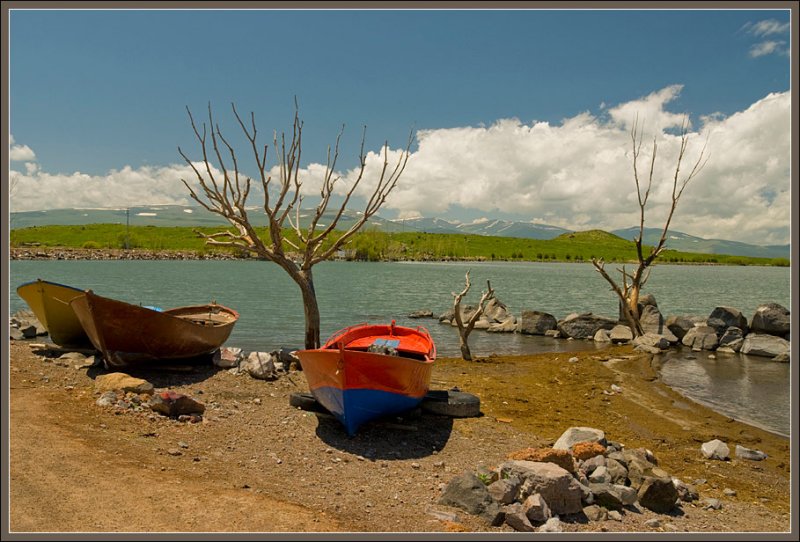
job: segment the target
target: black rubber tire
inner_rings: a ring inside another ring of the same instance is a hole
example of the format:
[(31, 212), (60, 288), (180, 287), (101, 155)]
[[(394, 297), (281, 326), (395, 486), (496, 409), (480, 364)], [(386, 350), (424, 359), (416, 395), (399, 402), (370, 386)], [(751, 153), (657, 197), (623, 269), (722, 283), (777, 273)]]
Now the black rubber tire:
[(307, 411), (314, 412), (320, 412), (324, 413), (328, 412), (314, 397), (311, 393), (297, 392), (290, 393), (289, 404), (294, 407)]
[(476, 396), (466, 392), (447, 390), (432, 390), (426, 395), (421, 404), (423, 411), (446, 416), (459, 418), (466, 417), (477, 417), (482, 415), (480, 408), (480, 399)]

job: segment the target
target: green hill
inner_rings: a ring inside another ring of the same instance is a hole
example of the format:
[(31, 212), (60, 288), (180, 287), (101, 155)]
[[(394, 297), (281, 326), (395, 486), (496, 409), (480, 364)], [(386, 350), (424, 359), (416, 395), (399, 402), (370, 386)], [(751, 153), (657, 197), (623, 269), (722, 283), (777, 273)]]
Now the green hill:
[[(527, 239), (469, 234), (445, 234), (414, 232), (385, 232), (373, 227), (359, 233), (348, 242), (340, 255), (344, 259), (375, 261), (390, 260), (442, 260), (590, 262), (592, 258), (601, 258), (608, 262), (622, 262), (637, 261), (634, 242), (601, 230), (567, 233), (550, 240)], [(10, 233), (11, 248), (31, 246), (97, 249), (125, 248), (157, 250), (210, 251), (196, 231), (210, 234), (221, 230), (222, 226), (186, 227), (128, 226), (124, 224), (90, 224), (86, 225), (44, 226), (13, 229)], [(658, 258), (661, 263), (721, 264), (729, 265), (768, 265), (789, 266), (789, 260), (683, 252), (667, 250)], [(291, 231), (285, 233), (293, 238)]]

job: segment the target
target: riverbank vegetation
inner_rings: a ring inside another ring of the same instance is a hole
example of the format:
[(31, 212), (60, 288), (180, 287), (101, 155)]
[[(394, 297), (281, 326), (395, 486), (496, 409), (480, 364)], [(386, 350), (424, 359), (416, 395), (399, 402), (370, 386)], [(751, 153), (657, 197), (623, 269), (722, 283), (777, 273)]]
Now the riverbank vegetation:
[[(385, 232), (373, 229), (359, 232), (344, 247), (337, 256), (341, 259), (367, 261), (430, 260), (573, 262), (588, 263), (594, 258), (601, 258), (608, 262), (636, 262), (636, 248), (633, 242), (603, 231), (597, 230), (564, 234), (551, 240), (542, 240), (506, 237), (414, 232)], [(45, 226), (16, 229), (10, 232), (10, 247), (80, 248), (87, 249), (131, 249), (191, 251), (202, 253), (226, 250), (207, 247), (197, 232), (209, 234), (220, 230), (216, 227), (187, 227), (127, 226), (119, 224), (93, 224), (91, 225)], [(788, 267), (790, 263), (786, 258), (766, 258), (682, 252), (666, 249), (659, 258), (659, 263), (781, 266)], [(285, 237), (292, 242), (293, 234), (287, 230)], [(328, 242), (333, 243), (338, 232), (334, 232)]]

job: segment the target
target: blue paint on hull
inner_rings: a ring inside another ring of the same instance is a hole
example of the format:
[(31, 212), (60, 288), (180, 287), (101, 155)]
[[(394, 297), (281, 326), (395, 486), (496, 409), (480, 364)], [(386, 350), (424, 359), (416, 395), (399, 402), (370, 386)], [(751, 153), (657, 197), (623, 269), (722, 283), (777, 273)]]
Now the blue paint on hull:
[(382, 417), (402, 413), (414, 408), (422, 401), (423, 397), (416, 398), (390, 392), (368, 389), (352, 389), (344, 390), (332, 387), (322, 387), (312, 391), (317, 401), (336, 417), (344, 426), (349, 436), (353, 436), (361, 425), (369, 421)]

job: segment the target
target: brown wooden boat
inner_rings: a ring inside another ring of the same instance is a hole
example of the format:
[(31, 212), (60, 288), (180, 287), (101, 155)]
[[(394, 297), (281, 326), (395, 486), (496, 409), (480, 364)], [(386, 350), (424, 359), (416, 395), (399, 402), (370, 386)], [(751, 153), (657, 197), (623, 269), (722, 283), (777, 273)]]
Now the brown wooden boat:
[(107, 368), (118, 367), (164, 360), (179, 360), (199, 357), (213, 353), (228, 339), (239, 316), (235, 310), (214, 303), (202, 305), (179, 307), (161, 311), (100, 296), (88, 290), (69, 302), (92, 343), (102, 354)]

